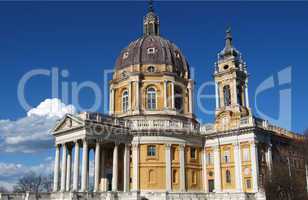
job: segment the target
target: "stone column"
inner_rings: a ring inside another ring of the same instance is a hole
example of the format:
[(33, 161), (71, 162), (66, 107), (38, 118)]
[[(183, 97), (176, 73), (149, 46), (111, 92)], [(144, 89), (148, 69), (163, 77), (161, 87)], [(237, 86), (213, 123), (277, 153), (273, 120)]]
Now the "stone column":
[(221, 192), (221, 175), (220, 158), (220, 149), (219, 145), (218, 145), (214, 147), (214, 172), (215, 182), (214, 180), (215, 186), (215, 192)]
[(216, 101), (216, 109), (218, 109), (220, 107), (219, 102), (219, 97), (220, 99), (218, 84), (219, 83), (215, 83), (215, 95), (216, 99), (215, 97)]
[(71, 167), (72, 157), (72, 153), (71, 149), (68, 148), (67, 151), (68, 151), (67, 158), (67, 165), (66, 180), (66, 191), (70, 191), (71, 181)]
[(269, 172), (269, 176), (271, 176), (272, 168), (272, 144), (269, 144), (267, 148), (266, 159), (267, 165)]
[(167, 109), (168, 106), (167, 101), (168, 101), (167, 98), (167, 80), (164, 80), (164, 109)]
[(253, 192), (258, 192), (258, 182), (259, 172), (258, 155), (258, 150), (256, 142), (254, 141), (251, 145), (251, 164), (252, 170), (253, 186)]
[(75, 149), (74, 156), (74, 164), (73, 181), (73, 191), (78, 191), (79, 174), (79, 173), (80, 158), (78, 157), (80, 157), (79, 153), (80, 149), (78, 141), (75, 141), (75, 147), (74, 151)]
[(249, 102), (248, 87), (248, 80), (246, 80), (245, 83), (245, 101), (246, 107), (250, 108), (249, 107), (251, 106), (249, 106)]
[(123, 176), (124, 184), (124, 192), (129, 192), (129, 185), (130, 173), (129, 175), (130, 167), (130, 159), (129, 150), (130, 152), (129, 148), (130, 148), (129, 144), (125, 144), (124, 155), (124, 174), (123, 172), (124, 178)]
[(240, 145), (239, 143), (235, 143), (234, 146), (234, 152), (235, 168), (235, 179), (237, 191), (242, 192), (242, 170), (241, 153)]
[(117, 191), (118, 189), (118, 145), (119, 144), (115, 143), (113, 154), (113, 163), (112, 180), (112, 191)]
[(105, 178), (105, 151), (102, 147), (101, 152), (101, 156), (100, 163), (101, 161), (100, 168), (100, 176), (101, 180), (103, 178)]
[(188, 85), (189, 100), (189, 113), (193, 113), (193, 101), (192, 86), (190, 82)]
[(133, 149), (132, 153), (133, 159), (133, 189), (134, 191), (138, 191), (139, 189), (139, 144), (133, 144)]
[(63, 144), (62, 147), (62, 161), (61, 176), (61, 192), (64, 192), (65, 190), (66, 182), (66, 178), (67, 162), (67, 148), (66, 144)]
[(139, 78), (137, 82), (136, 80), (136, 109), (138, 113), (140, 109), (140, 95), (139, 97), (140, 90), (139, 92), (140, 88), (139, 90), (139, 83), (140, 85)]
[(111, 115), (114, 114), (114, 87), (113, 89), (111, 85), (110, 92), (110, 100), (109, 98), (110, 103), (109, 101), (110, 107), (110, 113)]
[(165, 153), (166, 161), (165, 159), (166, 165), (166, 191), (169, 192), (172, 190), (171, 182), (172, 178), (171, 167), (171, 144), (166, 144), (165, 149)]
[(60, 147), (57, 143), (56, 147), (55, 158), (54, 173), (54, 177), (53, 192), (57, 192), (58, 190), (59, 182), (59, 178), (60, 162)]
[(181, 144), (180, 147), (180, 191), (184, 192), (186, 190), (185, 175), (185, 145)]
[(94, 182), (94, 192), (98, 192), (99, 190), (99, 184), (100, 162), (100, 144), (97, 140), (96, 142), (95, 155), (95, 165)]
[(86, 192), (88, 189), (88, 145), (86, 140), (83, 140), (83, 156), (82, 160), (83, 158), (82, 165), (82, 175), (81, 186), (81, 190), (82, 192)]
[(175, 99), (173, 98), (175, 98), (174, 93), (175, 92), (174, 89), (174, 81), (172, 81), (171, 84), (171, 97), (172, 95), (171, 102), (171, 108), (174, 109), (175, 108), (174, 103), (175, 103)]
[(202, 159), (202, 165), (203, 175), (202, 173), (203, 179), (202, 179), (203, 181), (204, 191), (207, 192), (208, 192), (208, 183), (207, 170), (206, 153), (206, 149), (204, 146), (203, 150)]
[(131, 113), (132, 109), (132, 83), (133, 82), (129, 81), (128, 88), (129, 97), (128, 100), (129, 98), (128, 107), (130, 109), (128, 109)]

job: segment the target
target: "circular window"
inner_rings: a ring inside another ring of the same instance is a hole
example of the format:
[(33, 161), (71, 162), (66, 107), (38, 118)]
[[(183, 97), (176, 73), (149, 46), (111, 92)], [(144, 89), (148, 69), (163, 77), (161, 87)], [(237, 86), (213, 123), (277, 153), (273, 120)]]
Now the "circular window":
[(229, 68), (228, 64), (227, 66), (226, 64), (223, 68), (226, 70)]
[(149, 66), (147, 69), (148, 72), (155, 72), (155, 67), (153, 66)]
[(209, 176), (213, 176), (213, 172), (211, 170), (209, 173)]
[(127, 76), (127, 72), (125, 71), (124, 70), (121, 74), (121, 78), (126, 78)]
[(126, 51), (123, 55), (123, 59), (129, 58), (128, 57), (129, 53), (127, 52)]

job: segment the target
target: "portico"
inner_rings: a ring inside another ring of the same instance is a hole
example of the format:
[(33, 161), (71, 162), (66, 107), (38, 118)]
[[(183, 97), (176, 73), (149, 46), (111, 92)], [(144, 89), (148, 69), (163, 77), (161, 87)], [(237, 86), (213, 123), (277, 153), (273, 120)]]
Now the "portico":
[[(86, 192), (91, 191), (95, 192), (116, 191), (123, 191), (128, 190), (129, 178), (128, 180), (129, 168), (129, 161), (130, 151), (129, 138), (124, 136), (127, 130), (122, 125), (115, 123), (114, 127), (104, 124), (100, 124), (103, 120), (101, 115), (95, 115), (94, 121), (90, 122), (82, 121), (85, 119), (91, 119), (92, 115), (88, 114), (83, 115), (84, 119), (79, 119), (74, 116), (69, 115), (55, 128), (54, 133), (56, 138), (54, 176), (54, 192)], [(117, 138), (117, 135), (121, 135), (121, 139)], [(93, 150), (93, 156), (89, 155)], [(90, 189), (90, 185), (93, 185), (93, 189)], [(109, 129), (107, 130), (107, 125)]]

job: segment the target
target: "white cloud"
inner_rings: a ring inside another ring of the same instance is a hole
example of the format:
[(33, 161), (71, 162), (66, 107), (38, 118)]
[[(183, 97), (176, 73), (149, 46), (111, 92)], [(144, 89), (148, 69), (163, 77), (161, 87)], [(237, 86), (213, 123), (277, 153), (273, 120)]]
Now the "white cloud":
[(56, 98), (52, 98), (54, 99), (47, 99), (39, 104), (37, 107), (32, 109), (28, 111), (27, 116), (31, 116), (35, 115), (40, 116), (55, 117), (62, 118), (65, 114), (70, 113), (75, 113), (76, 111), (75, 107), (72, 105), (66, 105)]
[(15, 121), (7, 120), (0, 120), (0, 151), (9, 152), (16, 152), (31, 153), (35, 152), (49, 148), (53, 146), (53, 139), (49, 131), (55, 126), (56, 121), (63, 117), (67, 113), (75, 113), (76, 111), (75, 107), (71, 105), (66, 105), (59, 100), (60, 99), (47, 99), (40, 103), (37, 107), (32, 109), (28, 112), (26, 117), (19, 119)]

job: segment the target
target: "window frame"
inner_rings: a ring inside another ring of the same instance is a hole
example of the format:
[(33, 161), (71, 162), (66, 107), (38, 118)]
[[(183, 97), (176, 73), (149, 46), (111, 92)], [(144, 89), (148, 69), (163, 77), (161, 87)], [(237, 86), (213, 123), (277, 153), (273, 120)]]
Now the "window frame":
[(229, 184), (231, 184), (232, 183), (231, 172), (228, 168), (225, 172), (226, 179), (226, 183)]
[(156, 70), (155, 66), (151, 66), (153, 65), (147, 67), (147, 72), (152, 73), (156, 71)]
[(190, 157), (192, 160), (196, 160), (197, 158), (197, 154), (196, 156), (197, 152), (197, 151), (195, 147), (190, 147)]
[(184, 100), (183, 89), (181, 87), (177, 86), (175, 86), (174, 91), (174, 109), (178, 112), (183, 113), (184, 111)]
[(127, 113), (129, 110), (129, 94), (128, 90), (124, 90), (122, 93), (122, 111), (123, 113)]
[[(246, 179), (245, 184), (247, 190), (251, 190), (252, 188), (252, 184), (251, 179), (247, 178), (249, 179)], [(249, 185), (248, 183), (249, 181)], [(248, 186), (249, 186), (249, 187), (248, 188)]]
[(157, 153), (156, 155), (156, 145), (148, 145), (147, 148), (147, 157), (156, 157)]
[(230, 150), (224, 150), (224, 159), (223, 160), (225, 161), (223, 162), (227, 164), (231, 163), (231, 155)]
[(250, 161), (250, 151), (248, 147), (241, 148), (244, 150), (242, 150), (243, 156), (243, 158), (242, 158), (244, 162), (246, 162)]
[(207, 165), (213, 165), (214, 163), (213, 157), (213, 153), (214, 152), (211, 151), (207, 152), (207, 158), (206, 156)]
[(156, 52), (156, 48), (154, 47), (150, 47), (148, 48), (147, 49), (147, 54), (155, 54)]
[(152, 111), (157, 109), (157, 93), (156, 88), (151, 86), (152, 87), (148, 87), (146, 91), (147, 103), (146, 101), (147, 109)]

